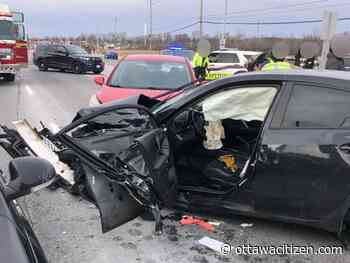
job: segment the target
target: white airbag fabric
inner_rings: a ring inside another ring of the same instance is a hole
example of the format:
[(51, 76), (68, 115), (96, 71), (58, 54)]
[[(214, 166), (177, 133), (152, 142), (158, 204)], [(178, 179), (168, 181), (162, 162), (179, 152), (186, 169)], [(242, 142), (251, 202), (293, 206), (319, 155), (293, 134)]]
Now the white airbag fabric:
[(222, 120), (227, 119), (231, 119), (249, 121), (255, 120), (264, 121), (266, 115), (268, 111), (276, 93), (276, 89), (271, 87), (261, 87), (257, 88), (242, 88), (226, 91), (212, 96), (203, 102), (203, 110), (204, 118), (209, 123), (205, 126), (206, 134), (206, 141), (204, 141), (203, 145), (206, 149), (211, 150), (220, 149), (223, 145), (221, 139), (225, 138), (224, 128), (222, 124)]
[(205, 126), (207, 140), (205, 141), (204, 142), (204, 147), (209, 150), (214, 150), (222, 148), (223, 145), (221, 139), (225, 139), (225, 135), (224, 128), (220, 120), (218, 121), (211, 121), (207, 123), (209, 124)]
[(203, 113), (206, 121), (215, 121), (227, 119), (245, 120), (246, 121), (257, 120), (264, 121), (266, 115), (276, 93), (276, 89), (271, 87), (265, 87), (253, 88), (240, 88), (227, 91), (216, 94), (207, 99), (203, 103)]

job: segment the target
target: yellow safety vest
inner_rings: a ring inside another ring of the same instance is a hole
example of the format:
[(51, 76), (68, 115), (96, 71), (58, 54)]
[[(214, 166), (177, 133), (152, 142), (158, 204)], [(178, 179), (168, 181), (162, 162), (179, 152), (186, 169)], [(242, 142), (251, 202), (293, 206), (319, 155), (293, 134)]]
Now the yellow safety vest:
[(206, 76), (206, 80), (215, 80), (227, 77), (229, 77), (233, 76), (233, 74), (229, 72), (223, 72), (213, 71), (209, 71), (209, 72)]
[(270, 62), (264, 66), (261, 70), (262, 71), (266, 71), (283, 70), (289, 70), (293, 68), (293, 67), (290, 63), (286, 62)]
[(196, 52), (193, 58), (192, 63), (194, 68), (197, 67), (204, 67), (208, 66), (209, 62), (209, 61), (208, 57), (202, 58), (204, 57), (200, 56), (198, 52)]

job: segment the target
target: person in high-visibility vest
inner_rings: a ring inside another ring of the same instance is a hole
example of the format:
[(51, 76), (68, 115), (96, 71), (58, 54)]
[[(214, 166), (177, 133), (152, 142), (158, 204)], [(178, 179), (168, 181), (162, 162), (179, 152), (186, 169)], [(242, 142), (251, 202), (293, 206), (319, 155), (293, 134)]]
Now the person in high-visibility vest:
[(289, 70), (294, 68), (293, 65), (286, 61), (285, 62), (285, 58), (279, 59), (275, 58), (273, 55), (269, 58), (269, 62), (262, 67), (261, 71), (265, 71), (284, 70)]
[(202, 57), (197, 51), (194, 56), (192, 62), (195, 75), (198, 80), (199, 78), (204, 79), (206, 78), (207, 70), (209, 64), (209, 60), (208, 57)]

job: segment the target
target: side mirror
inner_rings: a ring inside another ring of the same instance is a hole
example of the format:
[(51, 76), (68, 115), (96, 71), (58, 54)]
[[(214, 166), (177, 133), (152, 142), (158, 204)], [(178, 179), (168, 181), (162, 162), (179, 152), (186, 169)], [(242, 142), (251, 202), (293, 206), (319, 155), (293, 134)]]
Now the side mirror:
[(104, 76), (96, 76), (95, 79), (95, 83), (100, 86), (104, 86), (103, 85), (105, 81), (105, 80)]
[(4, 190), (5, 196), (7, 200), (13, 200), (39, 190), (51, 184), (55, 178), (56, 174), (55, 169), (51, 163), (46, 160), (40, 158), (32, 157), (22, 157), (12, 160), (9, 164), (10, 182), (4, 186)]

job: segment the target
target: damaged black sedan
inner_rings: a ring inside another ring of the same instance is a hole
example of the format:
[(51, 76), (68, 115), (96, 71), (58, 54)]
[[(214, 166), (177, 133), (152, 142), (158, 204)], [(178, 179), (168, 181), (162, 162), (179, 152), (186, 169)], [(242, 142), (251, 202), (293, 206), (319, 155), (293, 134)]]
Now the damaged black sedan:
[(152, 212), (156, 221), (156, 231), (161, 232), (161, 207), (171, 207), (194, 212), (213, 212), (223, 214), (239, 214), (303, 224), (340, 234), (350, 219), (350, 77), (343, 73), (332, 72), (292, 71), (277, 73), (251, 73), (220, 80), (197, 87), (188, 87), (177, 91), (177, 96), (162, 102), (141, 95), (111, 104), (80, 110), (71, 124), (54, 135), (45, 128), (40, 131), (33, 130), (26, 121), (15, 121), (16, 130), (10, 130), (3, 126), (7, 136), (0, 144), (14, 157), (32, 154), (48, 159), (55, 167), (58, 176), (70, 190), (79, 194), (95, 204), (100, 212), (103, 231), (108, 231), (138, 216), (146, 210)]

